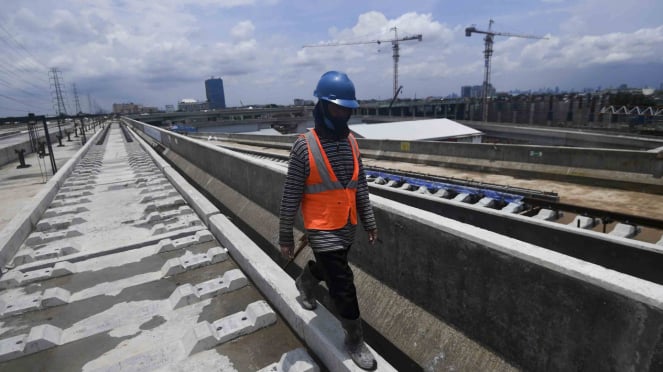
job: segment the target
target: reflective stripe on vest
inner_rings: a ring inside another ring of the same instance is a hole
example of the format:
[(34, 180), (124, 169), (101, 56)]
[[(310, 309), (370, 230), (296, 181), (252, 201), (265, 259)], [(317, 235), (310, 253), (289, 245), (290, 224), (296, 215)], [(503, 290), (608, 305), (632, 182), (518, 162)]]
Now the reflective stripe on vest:
[(309, 154), (309, 175), (306, 181), (302, 204), (302, 210), (304, 218), (304, 224), (307, 229), (328, 230), (341, 229), (348, 221), (348, 217), (352, 224), (357, 224), (356, 195), (359, 169), (358, 162), (359, 150), (355, 138), (350, 133), (348, 140), (352, 151), (354, 168), (351, 179), (345, 187), (339, 182), (320, 143), (315, 131), (309, 131), (303, 136), (306, 140)]

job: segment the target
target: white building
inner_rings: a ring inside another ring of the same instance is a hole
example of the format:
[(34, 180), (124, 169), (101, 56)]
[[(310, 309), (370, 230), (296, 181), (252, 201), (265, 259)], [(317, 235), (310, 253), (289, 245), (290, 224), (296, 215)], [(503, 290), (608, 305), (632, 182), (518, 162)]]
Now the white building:
[(209, 106), (207, 102), (200, 102), (194, 99), (185, 98), (178, 102), (178, 111), (190, 112), (207, 110)]

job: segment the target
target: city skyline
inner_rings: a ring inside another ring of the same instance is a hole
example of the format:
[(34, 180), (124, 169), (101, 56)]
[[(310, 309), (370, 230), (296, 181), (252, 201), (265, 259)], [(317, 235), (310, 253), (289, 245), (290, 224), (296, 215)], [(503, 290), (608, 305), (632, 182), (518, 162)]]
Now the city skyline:
[(76, 84), (80, 97), (89, 94), (98, 107), (109, 110), (113, 102), (140, 102), (147, 106), (163, 107), (186, 97), (205, 97), (204, 80), (210, 76), (222, 77), (228, 107), (255, 104), (291, 104), (294, 99), (311, 99), (316, 81), (324, 71), (335, 69), (346, 71), (356, 84), (358, 99), (390, 99), (392, 94), (393, 66), (391, 43), (311, 48), (301, 48), (306, 44), (392, 40), (396, 26), (399, 38), (422, 33), (423, 40), (400, 43), (399, 84), (404, 86), (400, 98), (459, 95), (461, 86), (483, 84), (483, 35), (465, 36), (464, 29), (471, 25), (486, 31), (489, 19), (495, 20), (492, 31), (545, 36), (546, 41), (495, 36), (491, 83), (500, 91), (535, 91), (551, 87), (567, 91), (581, 91), (586, 88), (627, 86), (658, 88), (663, 81), (663, 61), (657, 51), (663, 50), (663, 4), (652, 0), (637, 1), (627, 8), (619, 1), (568, 0), (515, 1), (505, 4), (471, 1), (463, 3), (425, 0), (414, 3), (374, 1), (313, 4), (301, 1), (251, 0), (190, 0), (140, 3), (104, 0), (90, 4), (67, 0), (54, 5), (43, 0), (32, 0), (8, 3), (0, 17), (0, 41), (5, 51), (0, 58), (0, 116), (19, 116), (29, 112), (54, 113), (47, 71), (54, 66), (61, 71), (68, 104), (73, 107), (72, 84)]

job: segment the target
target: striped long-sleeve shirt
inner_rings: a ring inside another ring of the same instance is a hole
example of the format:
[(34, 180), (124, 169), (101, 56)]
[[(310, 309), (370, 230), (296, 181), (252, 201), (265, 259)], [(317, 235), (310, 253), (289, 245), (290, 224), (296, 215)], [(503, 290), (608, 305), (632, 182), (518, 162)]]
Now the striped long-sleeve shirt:
[[(280, 209), (279, 244), (294, 244), (293, 230), (294, 220), (301, 203), (306, 180), (310, 172), (307, 143), (303, 137), (298, 137), (293, 145), (290, 156)], [(336, 140), (319, 135), (321, 144), (329, 160), (335, 175), (344, 186), (351, 180), (354, 168), (354, 164), (351, 147), (347, 139)], [(319, 252), (345, 249), (354, 241), (356, 226), (349, 223), (344, 227), (338, 230), (325, 231), (321, 230), (307, 230), (308, 240), (314, 251)], [(359, 156), (359, 168), (356, 198), (357, 211), (363, 226), (366, 231), (377, 228), (369, 196), (368, 188), (361, 158)]]

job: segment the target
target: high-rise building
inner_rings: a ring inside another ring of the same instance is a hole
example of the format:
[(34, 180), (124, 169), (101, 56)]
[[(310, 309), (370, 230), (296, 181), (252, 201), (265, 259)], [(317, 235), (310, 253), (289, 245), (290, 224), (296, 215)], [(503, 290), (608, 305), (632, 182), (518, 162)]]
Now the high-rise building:
[(223, 80), (220, 78), (213, 78), (213, 77), (205, 81), (206, 94), (209, 105), (209, 109), (221, 109), (226, 108), (224, 91), (223, 84)]

